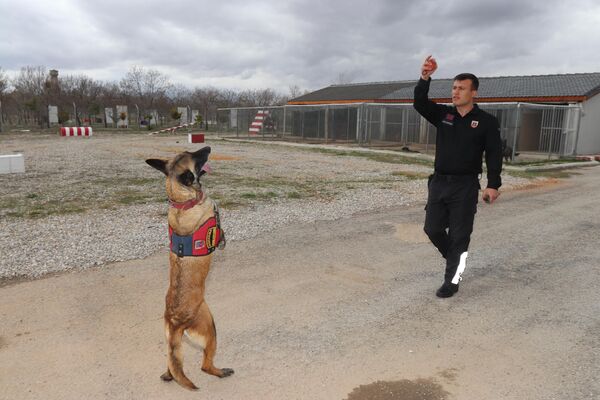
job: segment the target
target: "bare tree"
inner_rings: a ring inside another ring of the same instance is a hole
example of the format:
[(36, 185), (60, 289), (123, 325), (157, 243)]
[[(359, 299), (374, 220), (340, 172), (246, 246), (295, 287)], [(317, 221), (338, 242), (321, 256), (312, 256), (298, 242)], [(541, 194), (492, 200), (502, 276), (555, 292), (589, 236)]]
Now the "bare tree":
[(8, 89), (9, 80), (7, 75), (4, 72), (1, 66), (0, 69), (0, 98), (4, 92)]
[(192, 94), (193, 104), (199, 106), (202, 111), (203, 119), (205, 123), (205, 128), (208, 129), (208, 125), (209, 121), (216, 121), (216, 113), (219, 102), (221, 98), (221, 94), (219, 90), (215, 88), (211, 87), (206, 88), (196, 88)]
[(296, 98), (302, 95), (302, 91), (298, 85), (290, 85), (289, 88), (289, 98), (292, 99)]
[(17, 76), (13, 81), (15, 100), (19, 109), (20, 118), (19, 119), (21, 123), (27, 123), (31, 116), (36, 123), (43, 127), (44, 123), (44, 117), (47, 113), (46, 109), (47, 105), (46, 91), (47, 71), (44, 66), (28, 66), (22, 68)]
[(344, 84), (348, 84), (352, 83), (353, 79), (350, 73), (346, 71), (342, 72), (340, 72), (337, 76), (334, 82), (334, 84), (342, 85)]
[(124, 94), (131, 97), (134, 101), (139, 102), (142, 108), (146, 111), (156, 107), (156, 103), (159, 99), (164, 98), (172, 87), (168, 77), (160, 72), (152, 69), (146, 70), (140, 66), (132, 66), (120, 83), (120, 87)]
[(80, 123), (80, 114), (86, 114), (91, 124), (96, 116), (101, 112), (100, 98), (104, 88), (102, 82), (96, 81), (85, 75), (77, 75), (73, 76), (68, 76), (60, 79), (60, 83), (62, 106), (67, 107), (73, 102), (77, 105), (78, 115), (75, 116), (79, 125)]

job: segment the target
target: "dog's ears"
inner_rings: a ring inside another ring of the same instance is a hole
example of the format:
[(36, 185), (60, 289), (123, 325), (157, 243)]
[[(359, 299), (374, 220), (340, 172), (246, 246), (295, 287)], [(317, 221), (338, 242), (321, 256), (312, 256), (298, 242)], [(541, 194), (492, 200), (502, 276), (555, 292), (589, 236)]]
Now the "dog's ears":
[(166, 166), (167, 162), (166, 160), (158, 159), (147, 159), (146, 162), (147, 164), (160, 171), (167, 175)]
[(192, 157), (196, 160), (198, 160), (204, 163), (204, 162), (208, 161), (208, 158), (211, 151), (211, 147), (207, 146), (199, 150), (193, 153), (192, 152)]

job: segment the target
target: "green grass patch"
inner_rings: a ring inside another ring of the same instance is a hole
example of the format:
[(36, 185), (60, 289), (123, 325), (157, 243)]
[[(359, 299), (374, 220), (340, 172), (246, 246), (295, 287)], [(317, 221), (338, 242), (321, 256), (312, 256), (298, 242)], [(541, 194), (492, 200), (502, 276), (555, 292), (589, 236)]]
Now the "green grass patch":
[(561, 158), (559, 159), (535, 160), (519, 162), (510, 162), (506, 163), (507, 165), (520, 166), (541, 166), (555, 164), (575, 163), (578, 162), (588, 162), (585, 160), (574, 158)]
[(430, 174), (428, 173), (419, 172), (405, 171), (397, 171), (390, 173), (394, 176), (402, 177), (406, 178), (410, 180), (417, 180), (426, 179), (428, 178)]
[(529, 179), (544, 178), (555, 179), (566, 179), (576, 175), (580, 175), (580, 173), (574, 170), (557, 170), (535, 171), (503, 171), (503, 173), (516, 177), (524, 178)]
[(418, 158), (408, 157), (400, 155), (384, 153), (369, 152), (346, 150), (327, 149), (319, 148), (301, 148), (302, 150), (338, 156), (348, 156), (365, 158), (373, 161), (396, 164), (405, 164), (418, 165), (433, 166), (433, 161), (431, 160)]

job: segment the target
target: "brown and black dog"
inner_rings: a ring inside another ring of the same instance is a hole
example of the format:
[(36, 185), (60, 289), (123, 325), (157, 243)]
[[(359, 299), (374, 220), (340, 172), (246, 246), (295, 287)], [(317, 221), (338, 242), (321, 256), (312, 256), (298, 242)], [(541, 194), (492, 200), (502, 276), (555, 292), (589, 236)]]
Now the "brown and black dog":
[(209, 146), (192, 153), (188, 152), (180, 153), (170, 160), (148, 159), (146, 163), (166, 174), (166, 190), (170, 205), (168, 215), (170, 238), (170, 284), (167, 292), (164, 319), (167, 345), (168, 349), (167, 370), (161, 377), (165, 381), (176, 380), (180, 385), (193, 390), (199, 389), (186, 376), (183, 371), (182, 338), (184, 333), (195, 343), (204, 348), (204, 357), (201, 368), (206, 373), (223, 378), (233, 374), (233, 369), (218, 369), (212, 364), (217, 345), (216, 330), (212, 315), (204, 298), (205, 288), (205, 280), (208, 274), (213, 252), (223, 238), (216, 207), (212, 200), (203, 193), (200, 179), (208, 169), (207, 161), (211, 150)]

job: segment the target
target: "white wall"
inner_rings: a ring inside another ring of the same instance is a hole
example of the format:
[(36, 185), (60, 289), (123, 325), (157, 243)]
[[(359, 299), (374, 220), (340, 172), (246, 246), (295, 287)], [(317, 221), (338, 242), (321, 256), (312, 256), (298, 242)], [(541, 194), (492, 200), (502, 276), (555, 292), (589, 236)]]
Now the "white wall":
[(581, 118), (577, 146), (577, 154), (600, 154), (600, 94), (596, 94), (596, 95), (584, 102), (583, 103), (583, 114)]

